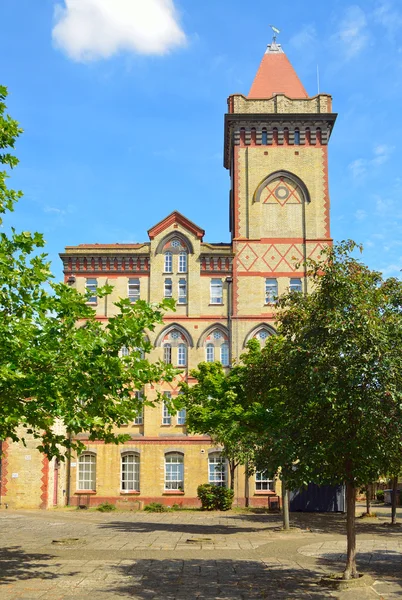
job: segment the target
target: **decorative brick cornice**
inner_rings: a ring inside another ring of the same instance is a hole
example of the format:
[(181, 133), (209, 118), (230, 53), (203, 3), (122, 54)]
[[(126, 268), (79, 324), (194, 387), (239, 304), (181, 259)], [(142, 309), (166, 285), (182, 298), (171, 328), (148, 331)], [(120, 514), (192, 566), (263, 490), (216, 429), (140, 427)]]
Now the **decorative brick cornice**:
[(149, 255), (139, 254), (129, 254), (123, 255), (107, 254), (94, 256), (89, 253), (87, 255), (70, 253), (62, 253), (59, 255), (63, 263), (63, 268), (64, 274), (81, 273), (102, 274), (125, 273), (130, 274), (134, 273), (143, 274), (148, 274), (150, 270), (150, 259)]
[(158, 234), (162, 232), (169, 227), (174, 224), (180, 225), (195, 235), (198, 239), (202, 240), (203, 236), (205, 235), (205, 231), (199, 227), (194, 223), (188, 219), (178, 211), (174, 211), (164, 219), (148, 230), (149, 239), (153, 240)]

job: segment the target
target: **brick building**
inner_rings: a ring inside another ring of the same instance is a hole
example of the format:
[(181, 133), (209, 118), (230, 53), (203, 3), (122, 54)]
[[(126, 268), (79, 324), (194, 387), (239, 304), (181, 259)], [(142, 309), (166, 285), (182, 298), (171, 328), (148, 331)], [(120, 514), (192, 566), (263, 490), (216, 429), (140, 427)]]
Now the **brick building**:
[[(238, 358), (250, 338), (255, 337), (262, 343), (275, 332), (275, 297), (289, 288), (309, 292), (304, 270), (296, 265), (308, 257), (315, 257), (324, 246), (331, 242), (330, 233), (327, 146), (336, 117), (332, 110), (331, 95), (309, 96), (276, 39), (266, 50), (248, 96), (237, 94), (229, 97), (224, 129), (224, 165), (230, 176), (230, 200), (229, 213), (231, 241), (227, 243), (204, 242), (205, 231), (176, 210), (148, 230), (148, 242), (133, 244), (67, 246), (61, 255), (66, 280), (73, 278), (78, 291), (93, 290), (92, 303), (100, 320), (107, 320), (115, 309), (113, 302), (122, 297), (158, 302), (163, 297), (174, 297), (177, 303), (177, 312), (166, 314), (163, 325), (148, 334), (153, 349), (149, 358), (171, 362), (182, 370), (176, 381), (160, 388), (166, 395), (179, 394), (178, 385), (199, 362), (219, 360), (226, 366)], [(185, 420), (185, 411), (171, 416), (163, 405), (145, 407), (142, 415), (124, 429), (132, 438), (120, 447), (88, 442), (86, 452), (72, 460), (63, 482), (71, 504), (96, 504), (106, 501), (121, 503), (160, 501), (166, 504), (197, 505), (196, 486), (207, 481), (223, 484), (227, 477), (227, 468), (218, 448), (212, 447), (208, 437), (187, 434)], [(238, 468), (235, 483), (235, 503), (242, 504), (247, 493), (251, 505), (266, 505), (269, 496), (278, 491), (277, 482), (267, 480), (263, 474), (257, 474), (246, 483), (244, 471)], [(4, 496), (12, 503), (14, 481), (9, 475), (18, 456), (17, 452), (6, 457), (8, 476)], [(53, 481), (47, 482), (48, 506), (55, 502), (54, 465), (46, 465)], [(97, 299), (96, 288), (110, 282), (115, 288), (108, 298)], [(153, 388), (144, 391), (149, 398), (156, 396)]]

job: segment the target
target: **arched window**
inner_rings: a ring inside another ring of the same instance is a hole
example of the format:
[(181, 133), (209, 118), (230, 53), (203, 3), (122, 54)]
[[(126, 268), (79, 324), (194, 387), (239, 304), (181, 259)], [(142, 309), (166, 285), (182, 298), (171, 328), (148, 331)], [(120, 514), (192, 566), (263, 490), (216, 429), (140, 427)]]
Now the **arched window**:
[(183, 454), (176, 452), (172, 452), (165, 455), (165, 490), (171, 490), (184, 491), (184, 458)]
[(164, 253), (164, 272), (167, 273), (172, 273), (173, 267), (172, 256), (172, 252), (168, 251)]
[(126, 453), (121, 455), (121, 491), (140, 491), (140, 461), (138, 453)]
[(209, 468), (209, 483), (222, 487), (226, 487), (227, 477), (227, 465), (225, 459), (220, 452), (215, 452), (210, 454), (208, 458)]
[(165, 343), (163, 347), (164, 349), (164, 354), (163, 359), (166, 365), (167, 364), (172, 364), (172, 348), (170, 344), (169, 343)]
[(89, 452), (85, 452), (80, 455), (78, 462), (78, 490), (96, 491), (96, 454)]
[(186, 273), (187, 271), (187, 252), (182, 251), (179, 253), (178, 260), (178, 272), (181, 273)]
[(300, 132), (297, 128), (294, 133), (294, 144), (296, 145), (300, 145)]
[(221, 345), (220, 350), (220, 360), (222, 365), (226, 367), (227, 366), (229, 366), (229, 345), (226, 341)]
[(209, 342), (206, 346), (206, 362), (214, 362), (214, 344), (210, 343)]
[(187, 362), (187, 348), (185, 344), (182, 343), (178, 345), (177, 356), (177, 365), (180, 366), (186, 366)]
[(262, 136), (261, 141), (262, 145), (267, 145), (268, 141), (267, 136), (267, 132), (266, 130), (262, 130)]

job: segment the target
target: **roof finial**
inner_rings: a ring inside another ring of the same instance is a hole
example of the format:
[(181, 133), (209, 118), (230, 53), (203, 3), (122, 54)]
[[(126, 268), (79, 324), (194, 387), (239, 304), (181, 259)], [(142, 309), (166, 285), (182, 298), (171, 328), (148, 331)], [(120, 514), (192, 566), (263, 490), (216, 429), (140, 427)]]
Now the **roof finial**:
[(280, 30), (274, 26), (272, 25), (270, 25), (270, 26), (274, 33), (273, 38), (273, 44), (276, 45), (277, 34), (281, 33), (280, 32)]

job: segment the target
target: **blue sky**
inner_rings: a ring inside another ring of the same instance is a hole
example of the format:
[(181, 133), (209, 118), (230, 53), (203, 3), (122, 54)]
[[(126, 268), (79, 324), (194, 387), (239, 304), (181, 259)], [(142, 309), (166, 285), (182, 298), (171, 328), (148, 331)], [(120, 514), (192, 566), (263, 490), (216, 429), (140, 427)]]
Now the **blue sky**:
[(12, 186), (25, 192), (11, 220), (17, 228), (44, 232), (55, 276), (62, 277), (58, 254), (67, 244), (147, 241), (147, 229), (176, 208), (206, 230), (206, 241), (228, 241), (228, 175), (222, 165), (223, 119), (229, 93), (247, 93), (271, 35), (270, 23), (281, 29), (280, 42), (311, 96), (317, 92), (317, 68), (319, 64), (321, 91), (332, 94), (334, 110), (340, 114), (330, 142), (330, 179), (332, 234), (335, 240), (351, 238), (365, 245), (364, 261), (387, 275), (402, 275), (402, 170), (399, 143), (402, 138), (402, 6), (400, 0), (365, 0), (360, 2), (309, 0), (304, 2), (255, 0), (251, 3), (238, 0), (104, 0), (2, 0), (0, 12), (1, 83), (9, 87), (9, 113), (21, 122), (25, 132), (16, 147), (21, 162), (11, 179)]

